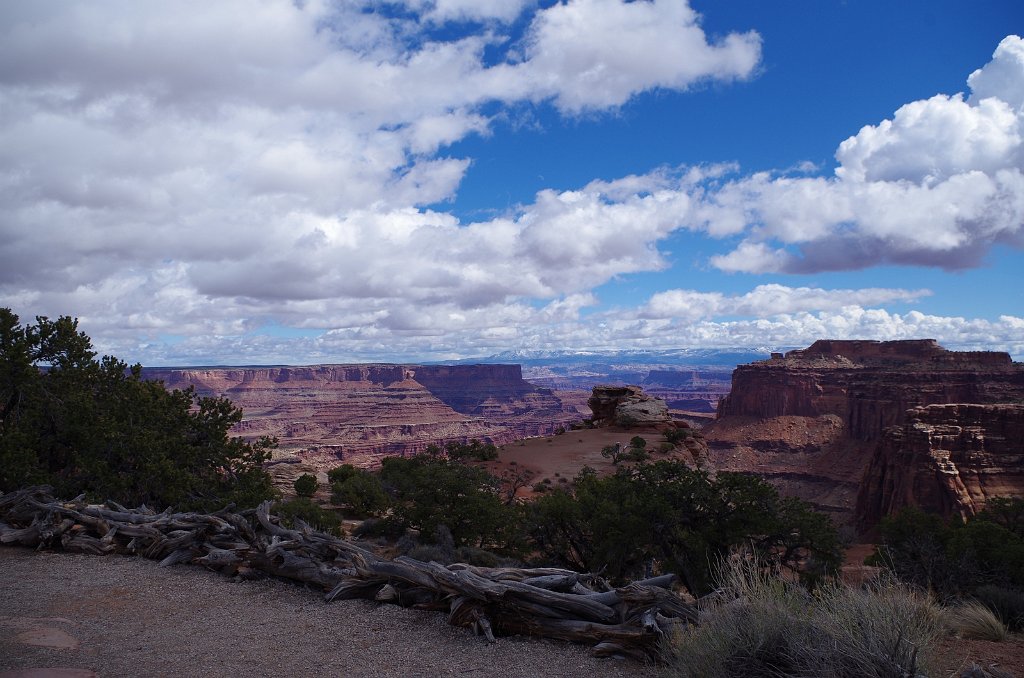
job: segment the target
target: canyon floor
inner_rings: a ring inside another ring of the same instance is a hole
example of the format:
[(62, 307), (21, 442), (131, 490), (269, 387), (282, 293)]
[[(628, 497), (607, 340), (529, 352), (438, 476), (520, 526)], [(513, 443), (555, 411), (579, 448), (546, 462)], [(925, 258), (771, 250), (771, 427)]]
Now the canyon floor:
[(525, 439), (500, 447), (498, 460), (482, 464), (491, 473), (499, 477), (504, 473), (522, 471), (529, 475), (529, 484), (517, 494), (524, 497), (534, 496), (530, 486), (548, 480), (551, 487), (568, 484), (584, 467), (594, 468), (601, 475), (613, 473), (616, 468), (609, 459), (600, 455), (604, 447), (620, 443), (626, 448), (634, 436), (645, 438), (652, 460), (678, 458), (692, 461), (692, 457), (682, 447), (669, 454), (663, 454), (656, 451), (660, 443), (665, 441), (664, 434), (653, 428), (635, 427), (628, 429), (616, 427), (590, 429), (570, 430), (562, 434)]

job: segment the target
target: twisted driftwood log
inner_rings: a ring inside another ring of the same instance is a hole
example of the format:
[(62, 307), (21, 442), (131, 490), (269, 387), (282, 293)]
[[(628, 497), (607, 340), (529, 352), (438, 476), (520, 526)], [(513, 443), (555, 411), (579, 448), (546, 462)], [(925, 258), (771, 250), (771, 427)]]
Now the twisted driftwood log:
[(482, 568), (459, 563), (448, 566), (401, 557), (389, 561), (354, 543), (313, 530), (297, 519), (298, 529), (285, 528), (270, 511), (271, 502), (264, 502), (257, 509), (235, 513), (227, 509), (211, 514), (155, 512), (145, 507), (131, 510), (117, 504), (89, 505), (81, 497), (65, 502), (54, 499), (51, 488), (39, 486), (0, 495), (0, 543), (96, 554), (133, 554), (160, 561), (161, 567), (181, 563), (198, 564), (234, 577), (255, 578), (270, 575), (312, 585), (326, 592), (325, 600), (361, 598), (447, 613), (450, 624), (470, 628), (493, 643), (498, 634), (524, 634), (592, 644), (594, 655), (624, 654), (643, 659), (661, 660), (664, 632), (677, 624), (696, 623), (696, 609), (668, 590), (675, 576), (665, 575), (612, 590), (598, 577), (555, 568)]

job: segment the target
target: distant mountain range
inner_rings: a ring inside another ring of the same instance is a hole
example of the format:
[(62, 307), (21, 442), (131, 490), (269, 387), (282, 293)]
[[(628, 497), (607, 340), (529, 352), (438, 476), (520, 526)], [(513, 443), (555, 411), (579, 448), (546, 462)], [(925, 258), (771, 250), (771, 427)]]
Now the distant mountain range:
[(444, 364), (498, 363), (517, 363), (525, 367), (601, 365), (621, 367), (625, 365), (638, 366), (666, 366), (703, 367), (707, 366), (730, 367), (768, 358), (772, 352), (785, 351), (795, 347), (735, 347), (731, 348), (687, 348), (656, 350), (561, 351), (545, 350), (530, 350), (508, 351), (484, 357), (449, 361)]
[(541, 350), (525, 350), (504, 352), (484, 357), (457, 361), (450, 364), (509, 363), (521, 365), (523, 377), (535, 385), (560, 391), (588, 391), (598, 385), (641, 385), (647, 393), (665, 399), (671, 409), (708, 414), (715, 412), (718, 401), (730, 391), (733, 370), (739, 365), (767, 359), (774, 352), (787, 350), (779, 347), (734, 347), (730, 348), (685, 348), (661, 350), (561, 351)]

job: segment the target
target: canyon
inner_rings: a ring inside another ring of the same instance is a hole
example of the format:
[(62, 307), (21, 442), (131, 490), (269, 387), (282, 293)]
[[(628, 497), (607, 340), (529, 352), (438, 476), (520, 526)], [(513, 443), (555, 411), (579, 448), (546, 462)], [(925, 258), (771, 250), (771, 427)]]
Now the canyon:
[[(756, 474), (769, 480), (784, 494), (800, 497), (856, 531), (867, 532), (883, 517), (911, 504), (947, 516), (969, 517), (982, 510), (991, 496), (1024, 496), (1024, 366), (1001, 352), (950, 352), (932, 340), (886, 341), (820, 341), (810, 346), (732, 367), (724, 357), (709, 354), (677, 356), (546, 356), (515, 364), (399, 365), (381, 364), (226, 368), (146, 368), (143, 377), (162, 380), (167, 388), (193, 388), (201, 395), (229, 397), (245, 414), (235, 432), (249, 439), (271, 434), (281, 441), (274, 463), (285, 487), (298, 472), (323, 471), (345, 462), (371, 469), (385, 456), (415, 454), (434, 444), (475, 439), (500, 445), (543, 436), (549, 454), (574, 440), (582, 447), (587, 436), (555, 439), (551, 435), (591, 417), (598, 424), (622, 418), (618, 408), (628, 401), (627, 419), (660, 430), (666, 420), (701, 429), (700, 449), (688, 452), (711, 470)], [(587, 452), (565, 449), (570, 456)], [(678, 364), (701, 359), (703, 364)]]
[(719, 470), (755, 473), (768, 479), (784, 493), (804, 498), (836, 519), (862, 531), (872, 528), (880, 518), (911, 503), (945, 515), (969, 516), (982, 509), (988, 496), (1024, 496), (1024, 437), (1024, 364), (1014, 363), (1006, 352), (950, 352), (931, 340), (889, 341), (821, 341), (805, 349), (773, 354), (770, 359), (736, 367), (730, 392), (719, 404), (717, 420), (704, 429), (713, 466)]
[(557, 392), (524, 381), (519, 365), (419, 365), (365, 364), (287, 367), (145, 368), (143, 378), (161, 380), (168, 389), (194, 388), (199, 395), (225, 397), (243, 410), (244, 418), (235, 431), (247, 440), (266, 435), (277, 437), (280, 443), (279, 458), (300, 461), (321, 471), (347, 462), (362, 467), (375, 467), (383, 456), (421, 452), (429, 445), (475, 439), (500, 445), (529, 436), (546, 435), (579, 421), (589, 414), (577, 393), (563, 399)]

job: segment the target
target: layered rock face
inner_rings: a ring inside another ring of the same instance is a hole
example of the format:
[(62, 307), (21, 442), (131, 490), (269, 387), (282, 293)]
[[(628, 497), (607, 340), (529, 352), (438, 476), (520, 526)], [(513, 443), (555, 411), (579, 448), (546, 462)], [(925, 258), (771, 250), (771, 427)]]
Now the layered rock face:
[(1008, 354), (996, 352), (953, 352), (945, 350), (933, 340), (883, 342), (865, 341), (818, 341), (807, 349), (788, 352), (784, 357), (737, 367), (734, 373), (732, 391), (719, 404), (719, 418), (738, 415), (759, 417), (840, 415), (844, 419), (850, 436), (862, 440), (877, 440), (886, 427), (903, 424), (907, 409), (921, 405), (953, 403), (994, 403), (1010, 401), (1024, 393), (1024, 366), (1013, 363)]
[[(900, 462), (873, 461), (880, 455), (890, 458), (879, 446), (888, 429), (907, 425), (911, 408), (954, 403), (999, 404), (1024, 400), (1024, 365), (1014, 363), (1005, 352), (949, 352), (932, 340), (886, 342), (864, 341), (816, 341), (811, 347), (736, 368), (731, 393), (720, 402), (717, 421), (705, 430), (714, 463), (719, 469), (759, 473), (771, 479), (785, 491), (807, 499), (839, 518), (865, 527), (898, 505), (876, 499), (885, 490), (861, 488), (879, 481), (883, 472), (867, 470), (887, 468), (885, 476), (891, 487), (906, 487), (897, 475), (920, 476), (921, 469), (905, 467), (904, 462), (924, 457), (900, 456)], [(1024, 494), (1024, 484), (1013, 482), (1013, 492)], [(940, 510), (957, 514), (950, 504)]]
[(889, 429), (877, 447), (861, 486), (858, 504), (858, 518), (864, 526), (874, 525), (881, 518), (909, 505), (916, 505), (927, 511), (966, 518), (973, 516), (983, 508), (987, 498), (995, 496), (1024, 496), (1024, 404), (945, 404), (913, 408), (906, 413), (908, 419), (903, 425)]
[(244, 410), (244, 419), (236, 430), (247, 439), (269, 434), (279, 438), (283, 450), (292, 451), (322, 469), (344, 462), (373, 467), (382, 456), (420, 452), (432, 443), (478, 439), (500, 445), (526, 436), (545, 435), (584, 416), (573, 407), (565, 404), (552, 392), (524, 382), (519, 365), (429, 366), (376, 364), (368, 365), (326, 365), (290, 367), (173, 369), (145, 368), (143, 377), (162, 380), (168, 389), (193, 387), (202, 395), (227, 397)]

